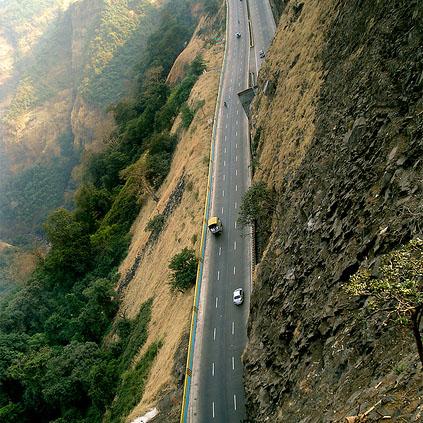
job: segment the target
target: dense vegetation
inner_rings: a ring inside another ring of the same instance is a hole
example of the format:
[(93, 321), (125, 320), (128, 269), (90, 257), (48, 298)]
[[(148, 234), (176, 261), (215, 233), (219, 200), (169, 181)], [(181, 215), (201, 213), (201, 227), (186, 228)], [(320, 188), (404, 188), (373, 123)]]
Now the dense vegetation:
[[(160, 23), (150, 39), (150, 50), (143, 56), (139, 65), (139, 88), (134, 98), (114, 107), (118, 128), (114, 137), (102, 153), (85, 157), (83, 181), (75, 196), (75, 210), (58, 209), (49, 216), (44, 227), (50, 246), (47, 256), (41, 261), (28, 284), (4, 303), (0, 311), (0, 422), (101, 422), (120, 422), (141, 397), (146, 376), (161, 344), (152, 344), (143, 357), (133, 360), (146, 339), (151, 310), (151, 301), (144, 304), (135, 320), (118, 315), (119, 299), (114, 288), (118, 276), (115, 270), (127, 251), (129, 240), (128, 231), (146, 195), (153, 195), (168, 173), (177, 139), (169, 133), (173, 121), (186, 101), (193, 85), (204, 68), (201, 58), (197, 58), (187, 70), (185, 78), (173, 89), (164, 82), (167, 72), (193, 28), (194, 19), (186, 15), (188, 7), (177, 7), (190, 2), (169, 2), (163, 9)], [(168, 42), (166, 53), (160, 51), (162, 63), (157, 61), (156, 51), (151, 46), (165, 30)], [(167, 25), (170, 14), (176, 25)], [(178, 36), (182, 28), (186, 38)]]
[[(64, 193), (68, 186), (71, 172), (79, 157), (78, 153), (73, 149), (73, 137), (71, 131), (65, 131), (57, 140), (61, 150), (61, 155), (52, 161), (40, 160), (19, 173), (5, 177), (0, 186), (0, 219), (4, 228), (4, 234), (8, 239), (16, 244), (25, 244), (28, 240), (28, 234), (31, 233), (40, 236), (40, 229), (48, 214), (51, 210), (63, 204)], [(14, 232), (7, 233), (8, 228)]]
[(101, 107), (105, 106), (123, 96), (127, 90), (128, 81), (134, 76), (133, 70), (139, 59), (139, 52), (144, 50), (147, 36), (157, 24), (157, 9), (148, 1), (104, 0), (99, 22), (92, 34), (85, 53), (86, 64), (81, 74), (78, 90), (87, 101)]
[(196, 280), (198, 260), (197, 259), (194, 250), (186, 248), (184, 248), (181, 252), (173, 256), (169, 264), (169, 268), (172, 272), (170, 282), (172, 289), (181, 291), (182, 292), (194, 285)]
[(238, 220), (241, 225), (245, 227), (250, 226), (254, 226), (256, 239), (255, 246), (256, 251), (254, 252), (257, 260), (259, 261), (263, 253), (270, 236), (273, 215), (277, 213), (274, 193), (269, 189), (263, 181), (252, 183), (252, 186), (243, 194)]

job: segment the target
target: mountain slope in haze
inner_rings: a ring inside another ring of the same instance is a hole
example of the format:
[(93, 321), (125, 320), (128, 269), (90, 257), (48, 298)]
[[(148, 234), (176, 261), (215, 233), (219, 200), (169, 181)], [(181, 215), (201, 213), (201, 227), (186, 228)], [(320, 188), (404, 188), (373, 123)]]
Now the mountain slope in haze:
[[(210, 138), (214, 99), (207, 82), (217, 83), (218, 75), (214, 69), (205, 73), (206, 64), (199, 51), (187, 61), (177, 83), (169, 84), (167, 77), (174, 61), (189, 40), (205, 4), (186, 0), (173, 0), (163, 4), (159, 12), (159, 22), (146, 42), (151, 47), (143, 53), (136, 71), (138, 76), (132, 95), (111, 107), (117, 126), (112, 138), (106, 137), (101, 151), (87, 155), (79, 169), (81, 183), (75, 194), (75, 207), (70, 211), (61, 207), (50, 214), (45, 225), (49, 249), (44, 256), (40, 256), (31, 278), (18, 290), (0, 304), (0, 420), (9, 422), (116, 423), (129, 420), (131, 411), (140, 401), (144, 393), (155, 396), (161, 385), (151, 387), (147, 382), (155, 361), (166, 364), (159, 368), (169, 377), (169, 361), (180, 337), (167, 338), (165, 333), (157, 331), (156, 305), (161, 303), (180, 316), (178, 322), (169, 321), (164, 313), (165, 325), (175, 323), (175, 327), (165, 326), (165, 330), (181, 334), (189, 317), (189, 307), (178, 308), (190, 302), (190, 291), (176, 305), (169, 286), (161, 279), (157, 281), (164, 292), (145, 289), (142, 295), (130, 295), (133, 301), (130, 312), (122, 301), (126, 285), (130, 282), (132, 269), (120, 279), (117, 268), (127, 253), (132, 234), (131, 227), (140, 211), (149, 219), (159, 201), (163, 209), (164, 225), (150, 233), (150, 245), (159, 239), (157, 231), (167, 231), (166, 219), (175, 226), (173, 213), (181, 200), (185, 179), (189, 204), (195, 205), (196, 215), (200, 221), (201, 209), (195, 184), (205, 184), (207, 163), (203, 158)], [(196, 244), (198, 227), (190, 208), (179, 209), (190, 224), (191, 237), (183, 241)], [(154, 254), (164, 268), (171, 258), (158, 249)], [(165, 241), (169, 254), (180, 247), (172, 232), (172, 242)], [(201, 77), (208, 97), (203, 101), (197, 83)], [(179, 153), (183, 161), (172, 162), (181, 141)], [(142, 233), (151, 226), (148, 221), (142, 221)], [(142, 254), (136, 247), (130, 253)], [(163, 293), (167, 294), (167, 301), (162, 303)], [(177, 171), (167, 179), (172, 168)], [(176, 219), (180, 231), (180, 214)], [(207, 41), (212, 44), (216, 42), (214, 37)]]
[(113, 119), (106, 110), (109, 105), (122, 99), (131, 89), (135, 75), (134, 68), (145, 46), (146, 39), (157, 21), (157, 5), (149, 0), (135, 2), (103, 0), (91, 0), (67, 1), (63, 0), (25, 1), (6, 0), (0, 7), (0, 51), (5, 59), (5, 64), (0, 71), (0, 240), (25, 243), (40, 235), (40, 225), (49, 211), (65, 203), (64, 192), (74, 188), (69, 184), (71, 172), (86, 149), (101, 149), (102, 140), (114, 129)]
[[(385, 415), (388, 422), (422, 422), (422, 367), (410, 326), (390, 324), (389, 302), (377, 313), (373, 307), (375, 297), (353, 295), (346, 289), (360, 268), (376, 280), (381, 277), (382, 263), (389, 259), (391, 268), (396, 269), (398, 253), (409, 249), (408, 242), (422, 235), (423, 121), (422, 35), (423, 3), (418, 1), (388, 1), (379, 2), (312, 0), (302, 2), (279, 1), (282, 13), (276, 35), (259, 76), (258, 94), (253, 105), (253, 124), (254, 182), (263, 181), (272, 193), (266, 222), (273, 222), (271, 227), (258, 223), (262, 230), (258, 239), (262, 257), (256, 271), (248, 330), (249, 342), (244, 355), (247, 408), (251, 421), (294, 422), (379, 422)], [(422, 289), (420, 277), (416, 276), (417, 289)]]

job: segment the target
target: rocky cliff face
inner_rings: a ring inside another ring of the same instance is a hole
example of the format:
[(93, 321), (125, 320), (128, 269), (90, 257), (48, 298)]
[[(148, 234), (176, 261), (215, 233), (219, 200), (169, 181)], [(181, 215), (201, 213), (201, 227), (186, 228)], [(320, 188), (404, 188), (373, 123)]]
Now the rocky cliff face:
[(244, 355), (247, 404), (250, 420), (256, 422), (344, 422), (347, 418), (368, 412), (362, 421), (376, 421), (384, 416), (391, 416), (390, 421), (420, 422), (423, 417), (421, 368), (411, 332), (407, 329), (385, 325), (386, 313), (370, 314), (366, 297), (350, 297), (345, 290), (350, 278), (361, 266), (368, 266), (377, 274), (378, 258), (421, 234), (423, 161), (423, 73), (422, 34), (423, 4), (417, 1), (364, 2), (360, 1), (311, 0), (287, 4), (281, 17), (276, 36), (260, 75), (259, 92), (254, 104), (253, 117), (254, 148), (258, 161), (254, 179), (264, 181), (276, 191), (277, 204), (270, 241), (256, 272), (248, 331), (249, 342)]

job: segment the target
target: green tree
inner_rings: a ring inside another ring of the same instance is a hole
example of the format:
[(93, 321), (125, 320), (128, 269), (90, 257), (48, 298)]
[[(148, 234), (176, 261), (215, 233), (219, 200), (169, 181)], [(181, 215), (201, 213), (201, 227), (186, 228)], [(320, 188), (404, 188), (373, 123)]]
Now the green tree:
[(420, 330), (420, 325), (423, 314), (423, 240), (418, 238), (413, 240), (403, 247), (381, 257), (379, 265), (373, 272), (367, 268), (359, 270), (351, 279), (346, 291), (354, 295), (370, 297), (369, 305), (373, 312), (386, 316), (386, 321), (405, 325), (411, 328), (414, 336), (420, 360), (423, 367), (423, 348)]
[(91, 245), (89, 236), (86, 225), (76, 221), (73, 215), (68, 211), (64, 209), (58, 209), (50, 215), (44, 226), (48, 239), (52, 246), (50, 251), (46, 258), (45, 263), (46, 269), (54, 274), (61, 276), (63, 280), (68, 280), (73, 277), (78, 277), (82, 275), (89, 269), (91, 260)]
[(193, 249), (184, 248), (181, 252), (173, 256), (169, 264), (169, 268), (172, 272), (171, 279), (171, 283), (172, 289), (178, 290), (182, 292), (194, 285), (196, 280), (197, 268), (197, 264), (198, 262)]
[(241, 226), (253, 225), (255, 240), (255, 250), (256, 260), (259, 261), (267, 244), (271, 231), (272, 217), (276, 209), (276, 200), (271, 190), (270, 191), (262, 180), (254, 183), (247, 191), (242, 198), (238, 220)]
[(253, 184), (242, 197), (239, 216), (239, 222), (243, 225), (250, 225), (259, 221), (263, 225), (266, 223), (270, 224), (270, 219), (275, 207), (275, 201), (272, 196), (271, 192), (263, 181), (260, 181)]
[(190, 125), (193, 119), (195, 114), (194, 110), (189, 107), (186, 103), (184, 103), (181, 108), (182, 118), (182, 125), (184, 128), (188, 128)]
[(83, 222), (87, 224), (91, 233), (98, 227), (98, 223), (105, 215), (111, 206), (111, 194), (104, 188), (96, 188), (92, 183), (88, 183), (82, 185), (75, 194), (75, 201), (77, 205), (75, 212), (75, 216), (76, 220)]

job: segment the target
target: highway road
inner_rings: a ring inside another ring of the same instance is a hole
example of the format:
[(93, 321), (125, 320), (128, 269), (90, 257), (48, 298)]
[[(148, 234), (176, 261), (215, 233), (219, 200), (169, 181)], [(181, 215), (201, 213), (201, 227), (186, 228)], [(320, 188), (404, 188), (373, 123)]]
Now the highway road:
[[(228, 0), (227, 41), (226, 54), (218, 107), (210, 216), (219, 216), (223, 224), (223, 233), (217, 237), (209, 233), (207, 236), (197, 330), (188, 418), (189, 423), (217, 422), (222, 423), (240, 422), (246, 419), (241, 356), (247, 342), (247, 324), (251, 286), (251, 240), (247, 229), (240, 228), (237, 221), (242, 196), (250, 184), (250, 156), (247, 118), (237, 95), (248, 87), (248, 77), (252, 65), (256, 72), (260, 64), (259, 49), (267, 50), (273, 36), (275, 27), (268, 0), (236, 0)], [(244, 288), (245, 300), (242, 306), (233, 305), (232, 292), (239, 287)], [(249, 33), (249, 15), (252, 24), (255, 43), (251, 47)], [(236, 38), (237, 31), (242, 35)]]

